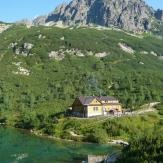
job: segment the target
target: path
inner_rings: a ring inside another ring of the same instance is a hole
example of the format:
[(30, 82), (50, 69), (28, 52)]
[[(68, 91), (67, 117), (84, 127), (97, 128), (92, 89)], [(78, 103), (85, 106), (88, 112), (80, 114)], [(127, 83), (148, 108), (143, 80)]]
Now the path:
[(153, 108), (161, 102), (154, 102), (152, 103), (147, 104), (141, 107), (143, 108), (143, 109), (136, 111), (130, 112), (126, 112), (127, 115), (138, 115), (150, 112), (152, 112), (157, 111), (155, 110), (157, 109)]

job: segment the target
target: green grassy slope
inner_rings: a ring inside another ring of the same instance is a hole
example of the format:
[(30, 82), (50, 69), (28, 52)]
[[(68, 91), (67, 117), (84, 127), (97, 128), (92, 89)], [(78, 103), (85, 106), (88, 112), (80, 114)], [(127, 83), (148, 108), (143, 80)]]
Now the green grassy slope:
[[(127, 34), (121, 31), (107, 30), (100, 30), (84, 28), (72, 29), (62, 29), (54, 27), (33, 27), (28, 29), (24, 26), (13, 25), (10, 29), (0, 34), (0, 108), (1, 118), (5, 117), (14, 121), (25, 112), (34, 111), (37, 117), (37, 113), (48, 116), (66, 110), (68, 106), (70, 106), (76, 96), (85, 95), (112, 95), (118, 97), (122, 103), (124, 107), (136, 109), (143, 104), (152, 101), (160, 101), (163, 97), (163, 61), (149, 52), (154, 51), (160, 57), (163, 53), (163, 41), (147, 34), (141, 38)], [(104, 58), (99, 58), (92, 56), (79, 57), (74, 55), (67, 54), (65, 58), (61, 61), (50, 59), (49, 60), (48, 53), (52, 51), (56, 51), (64, 47), (66, 49), (76, 49), (81, 50), (83, 54), (87, 54), (88, 50), (94, 53), (105, 52), (111, 54)], [(14, 42), (18, 43), (17, 47), (23, 48), (23, 43), (31, 43), (35, 46), (28, 52), (34, 55), (25, 57), (15, 54), (14, 49), (9, 48), (10, 43)], [(118, 43), (124, 43), (135, 50), (135, 54), (133, 55), (127, 53), (120, 49)], [(13, 73), (18, 71), (18, 66), (14, 64), (20, 62), (20, 66), (30, 71), (30, 76), (15, 74)], [(141, 51), (146, 51), (150, 54), (142, 54)], [(43, 38), (39, 38), (40, 34)], [(64, 36), (64, 40), (60, 39)]]

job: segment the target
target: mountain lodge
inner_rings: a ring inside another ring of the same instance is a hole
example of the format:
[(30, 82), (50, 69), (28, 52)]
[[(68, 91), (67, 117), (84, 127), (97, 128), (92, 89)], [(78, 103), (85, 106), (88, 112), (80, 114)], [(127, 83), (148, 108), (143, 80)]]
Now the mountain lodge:
[(78, 117), (83, 117), (87, 118), (97, 116), (117, 115), (121, 115), (122, 113), (122, 109), (121, 105), (117, 99), (113, 97), (105, 96), (99, 96), (101, 97), (93, 96), (83, 96), (76, 98), (73, 104), (72, 105), (72, 109), (73, 115), (77, 116)]

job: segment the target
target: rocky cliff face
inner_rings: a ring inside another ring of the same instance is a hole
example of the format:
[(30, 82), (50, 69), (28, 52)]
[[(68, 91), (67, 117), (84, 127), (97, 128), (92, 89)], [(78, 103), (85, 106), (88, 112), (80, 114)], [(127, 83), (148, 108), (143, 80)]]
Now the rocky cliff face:
[[(116, 26), (123, 29), (131, 31), (144, 31), (150, 29), (151, 23), (151, 18), (153, 15), (153, 10), (148, 6), (147, 6), (143, 0), (90, 0), (73, 0), (68, 4), (64, 4), (56, 8), (54, 12), (50, 13), (46, 18), (41, 21), (42, 23), (57, 22), (61, 22), (66, 25), (83, 25), (94, 24), (108, 27), (109, 26)], [(39, 24), (40, 20), (41, 19), (37, 19), (37, 22), (35, 19), (35, 24)]]
[(33, 25), (45, 25), (45, 22), (47, 18), (46, 16), (41, 16), (37, 17), (37, 18), (33, 20)]
[(161, 21), (163, 21), (163, 10), (158, 9), (155, 13), (156, 20), (157, 19)]

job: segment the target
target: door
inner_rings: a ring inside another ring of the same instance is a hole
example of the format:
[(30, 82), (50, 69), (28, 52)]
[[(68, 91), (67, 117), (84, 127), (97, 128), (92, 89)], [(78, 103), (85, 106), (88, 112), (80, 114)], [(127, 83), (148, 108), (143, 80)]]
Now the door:
[(84, 111), (83, 115), (86, 119), (88, 116), (87, 107), (84, 107)]

